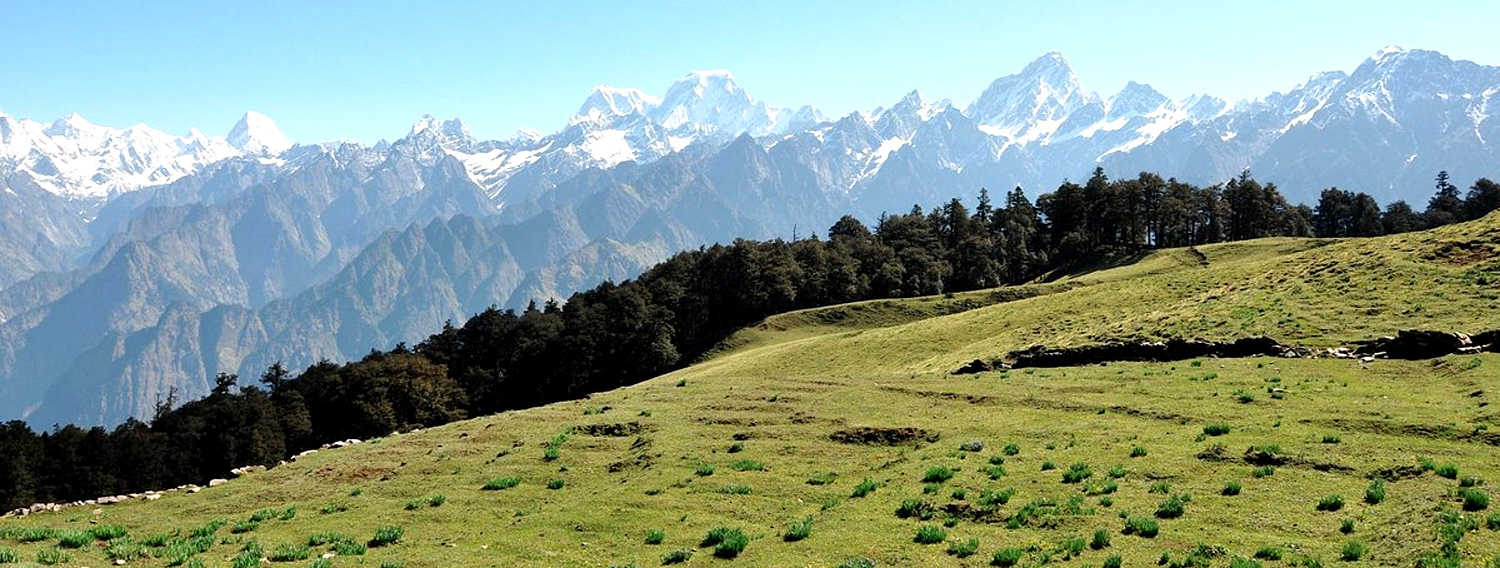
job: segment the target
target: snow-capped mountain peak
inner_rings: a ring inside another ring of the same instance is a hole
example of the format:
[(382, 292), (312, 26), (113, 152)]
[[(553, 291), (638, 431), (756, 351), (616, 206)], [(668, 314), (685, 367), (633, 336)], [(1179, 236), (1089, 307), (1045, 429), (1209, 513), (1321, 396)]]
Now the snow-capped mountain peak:
[(661, 104), (661, 99), (647, 94), (638, 89), (613, 87), (604, 85), (593, 88), (571, 123), (606, 120), (645, 112)]
[(1108, 101), (1108, 117), (1116, 118), (1145, 115), (1172, 103), (1170, 99), (1148, 85), (1133, 81), (1129, 81), (1125, 87)]
[(1018, 138), (1034, 138), (1057, 127), (1059, 123), (1075, 110), (1097, 100), (1097, 96), (1083, 90), (1066, 59), (1057, 51), (1048, 51), (1030, 63), (1019, 73), (997, 79), (965, 110), (968, 116), (987, 128), (989, 133)]
[(293, 142), (284, 135), (270, 117), (252, 110), (245, 113), (233, 127), (225, 139), (233, 146), (248, 155), (271, 156), (278, 155), (293, 146)]

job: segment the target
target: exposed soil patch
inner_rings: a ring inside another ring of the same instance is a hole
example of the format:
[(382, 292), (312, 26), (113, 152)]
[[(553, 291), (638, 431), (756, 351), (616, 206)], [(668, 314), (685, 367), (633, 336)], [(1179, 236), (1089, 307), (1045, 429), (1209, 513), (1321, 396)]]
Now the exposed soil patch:
[(911, 427), (900, 428), (854, 427), (830, 433), (830, 439), (836, 442), (850, 444), (892, 446), (916, 442), (937, 442), (941, 436), (934, 432), (929, 432), (923, 429)]
[(633, 421), (624, 423), (594, 424), (575, 426), (575, 432), (593, 437), (624, 437), (636, 435), (644, 431), (649, 430), (648, 426)]

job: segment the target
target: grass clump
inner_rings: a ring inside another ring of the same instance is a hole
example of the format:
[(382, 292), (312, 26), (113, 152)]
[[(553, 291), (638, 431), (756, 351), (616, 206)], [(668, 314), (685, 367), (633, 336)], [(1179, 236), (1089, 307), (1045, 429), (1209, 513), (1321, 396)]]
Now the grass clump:
[(1231, 427), (1227, 424), (1219, 423), (1210, 424), (1203, 427), (1203, 433), (1208, 436), (1219, 436), (1227, 434), (1231, 431)]
[(664, 542), (665, 538), (665, 531), (657, 529), (647, 530), (644, 540), (645, 544), (652, 545), (658, 545)]
[(1002, 453), (1006, 456), (1014, 456), (1019, 454), (1020, 450), (1019, 444), (1011, 443), (1007, 443), (1002, 449)]
[(856, 485), (851, 494), (851, 498), (861, 498), (866, 496), (873, 492), (879, 487), (877, 483), (868, 478), (864, 478), (861, 482)]
[(4, 547), (0, 547), (0, 564), (4, 564), (19, 563), (21, 558), (19, 553), (12, 549)]
[(269, 508), (255, 511), (251, 516), (249, 520), (252, 522), (260, 522), (276, 518), (281, 514), (281, 510)]
[(1143, 538), (1155, 538), (1159, 533), (1160, 527), (1158, 522), (1153, 519), (1142, 517), (1127, 517), (1121, 534), (1139, 536)]
[(1063, 473), (1062, 478), (1062, 483), (1079, 483), (1093, 475), (1092, 470), (1088, 464), (1084, 463), (1075, 463), (1070, 466), (1068, 470)]
[(1058, 467), (1055, 462), (1051, 460), (1044, 460), (1040, 466), (1040, 471), (1047, 471), (1054, 470)]
[(926, 471), (922, 480), (925, 483), (942, 483), (948, 481), (954, 476), (954, 472), (950, 468), (943, 466), (935, 466)]
[(1022, 548), (1004, 548), (999, 550), (993, 555), (991, 563), (994, 566), (1005, 568), (1014, 566), (1025, 556), (1026, 550)]
[(736, 558), (748, 544), (749, 539), (739, 528), (717, 527), (709, 531), (701, 543), (700, 547), (714, 546), (714, 557), (726, 559)]
[(1128, 470), (1123, 465), (1118, 465), (1108, 470), (1108, 476), (1113, 479), (1120, 479), (1124, 477), (1128, 474)]
[(1463, 510), (1471, 512), (1485, 510), (1489, 505), (1489, 497), (1485, 492), (1476, 488), (1462, 488), (1457, 492), (1461, 500)]
[(924, 520), (931, 519), (934, 514), (934, 507), (929, 503), (920, 499), (905, 499), (898, 506), (894, 514), (899, 518), (918, 518)]
[[(72, 559), (70, 554), (58, 548), (45, 548), (38, 551), (35, 561), (39, 564), (48, 566), (61, 564), (69, 562)], [(18, 559), (9, 561), (17, 563)]]
[(1476, 476), (1464, 476), (1460, 481), (1460, 487), (1468, 488), (1469, 487), (1476, 487), (1482, 484), (1483, 480)]
[(1161, 503), (1155, 513), (1155, 516), (1162, 519), (1173, 519), (1181, 517), (1185, 512), (1185, 506), (1187, 499), (1181, 495), (1173, 495)]
[(720, 489), (720, 493), (736, 495), (747, 495), (752, 493), (752, 489), (750, 486), (742, 484), (727, 484)]
[(789, 524), (783, 534), (783, 540), (787, 542), (794, 542), (803, 540), (809, 537), (812, 531), (813, 520), (813, 516), (808, 516), (803, 519)]
[(1148, 455), (1148, 451), (1145, 447), (1141, 446), (1134, 446), (1130, 452), (1129, 457), (1134, 458), (1144, 457)]
[(1331, 494), (1320, 499), (1316, 506), (1316, 510), (1329, 512), (1341, 510), (1344, 506), (1345, 502), (1342, 496), (1335, 494)]
[(1170, 492), (1171, 488), (1171, 484), (1165, 481), (1159, 481), (1154, 483), (1148, 488), (1149, 493), (1156, 494), (1166, 494)]
[(1233, 481), (1229, 481), (1221, 491), (1221, 494), (1225, 496), (1236, 496), (1240, 494), (1242, 490), (1242, 486), (1239, 482)]
[(376, 548), (395, 544), (400, 542), (404, 534), (404, 529), (399, 526), (385, 526), (377, 529), (373, 537), (367, 545), (371, 548)]
[(519, 476), (508, 476), (489, 480), (480, 488), (485, 491), (496, 491), (508, 489), (515, 487), (520, 484), (521, 480)]
[(960, 558), (966, 558), (973, 555), (978, 552), (979, 546), (979, 540), (976, 538), (972, 538), (962, 541), (956, 540), (950, 543), (946, 554)]
[(293, 543), (285, 543), (277, 547), (268, 558), (274, 562), (288, 562), (308, 559), (311, 555), (311, 549), (307, 544)]
[(80, 548), (96, 540), (93, 535), (86, 531), (76, 530), (63, 530), (57, 532), (55, 536), (59, 539), (58, 546), (62, 548), (71, 549), (75, 549)]
[(1441, 477), (1449, 479), (1458, 479), (1459, 471), (1455, 464), (1442, 464), (1432, 468), (1435, 474)]
[(1367, 553), (1368, 549), (1366, 545), (1358, 541), (1349, 541), (1343, 547), (1341, 553), (1341, 559), (1347, 562), (1357, 562)]
[(368, 545), (356, 542), (351, 539), (347, 540), (341, 540), (333, 542), (333, 552), (340, 556), (361, 556), (367, 551)]
[(260, 522), (250, 521), (243, 521), (241, 522), (236, 522), (231, 529), (231, 533), (236, 534), (241, 534), (254, 531), (258, 529), (260, 525)]
[(1110, 532), (1104, 529), (1098, 529), (1093, 534), (1088, 546), (1094, 550), (1102, 550), (1110, 546)]
[(88, 533), (96, 540), (103, 541), (109, 541), (123, 537), (128, 534), (128, 529), (122, 525), (98, 525), (89, 529)]
[(1252, 472), (1252, 476), (1258, 478), (1271, 477), (1275, 472), (1275, 467), (1270, 465), (1266, 465), (1255, 468)]
[(1341, 439), (1338, 435), (1332, 434), (1324, 434), (1321, 438), (1321, 442), (1325, 444), (1337, 444), (1341, 443)]
[(837, 478), (837, 474), (832, 472), (825, 473), (818, 473), (809, 477), (806, 482), (809, 485), (819, 486), (832, 484)]
[(747, 459), (745, 460), (739, 460), (731, 464), (731, 468), (737, 471), (765, 471), (765, 465), (761, 462)]
[(913, 541), (919, 544), (934, 544), (943, 542), (947, 537), (948, 533), (944, 528), (934, 525), (923, 525), (918, 528)]
[(1101, 568), (1121, 568), (1123, 563), (1122, 558), (1118, 555), (1111, 555), (1104, 560), (1101, 565)]
[(1340, 528), (1340, 532), (1343, 534), (1352, 534), (1355, 530), (1355, 520), (1347, 518), (1341, 521)]
[(552, 490), (559, 490), (564, 488), (566, 483), (564, 479), (558, 478), (553, 478), (548, 481), (546, 485), (547, 489)]
[(683, 563), (689, 560), (693, 553), (692, 549), (681, 548), (670, 551), (662, 557), (662, 564), (667, 565)]
[(1385, 500), (1386, 496), (1386, 484), (1384, 480), (1377, 478), (1370, 482), (1365, 493), (1365, 502), (1372, 505), (1378, 504)]
[(695, 475), (702, 477), (712, 476), (716, 470), (715, 466), (711, 464), (705, 463), (699, 465), (695, 470)]
[(1282, 549), (1278, 547), (1262, 547), (1254, 553), (1254, 559), (1276, 561), (1281, 559), (1283, 555)]
[(128, 538), (123, 537), (111, 540), (104, 551), (105, 556), (110, 560), (123, 560), (128, 562), (141, 558), (145, 555), (145, 547), (135, 542)]

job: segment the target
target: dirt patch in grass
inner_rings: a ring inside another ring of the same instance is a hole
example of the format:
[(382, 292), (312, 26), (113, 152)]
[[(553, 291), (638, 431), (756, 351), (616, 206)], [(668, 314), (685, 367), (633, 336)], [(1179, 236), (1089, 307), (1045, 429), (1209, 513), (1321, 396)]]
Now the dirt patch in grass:
[(315, 471), (313, 475), (321, 480), (341, 482), (356, 481), (375, 478), (388, 478), (395, 473), (395, 468), (366, 466), (362, 465), (350, 468), (325, 467)]
[(941, 436), (937, 433), (914, 427), (893, 428), (871, 427), (854, 427), (833, 432), (829, 437), (836, 442), (848, 444), (892, 446), (910, 443), (929, 442), (936, 442)]
[(625, 437), (639, 434), (650, 429), (647, 425), (632, 421), (623, 423), (592, 424), (576, 426), (575, 431), (581, 434), (597, 437)]

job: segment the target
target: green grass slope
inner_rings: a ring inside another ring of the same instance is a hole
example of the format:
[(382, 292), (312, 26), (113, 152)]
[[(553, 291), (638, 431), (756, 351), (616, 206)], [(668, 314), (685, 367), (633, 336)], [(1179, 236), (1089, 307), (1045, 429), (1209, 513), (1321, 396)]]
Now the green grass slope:
[[(1221, 359), (948, 375), (961, 362), (1038, 344), (1068, 345), (1121, 337), (1233, 338), (1263, 334), (1286, 342), (1325, 347), (1408, 328), (1475, 330), (1500, 327), (1500, 214), (1479, 221), (1423, 233), (1349, 241), (1275, 239), (1201, 247), (1208, 264), (1187, 250), (1159, 251), (1134, 262), (1017, 288), (914, 300), (870, 302), (784, 314), (735, 336), (712, 359), (645, 383), (578, 401), (492, 416), (318, 453), (196, 493), (0, 521), (0, 558), (100, 567), (122, 557), (128, 565), (257, 565), (309, 566), (344, 542), (328, 566), (656, 566), (690, 553), (685, 565), (811, 566), (984, 566), (1015, 553), (1019, 564), (1105, 565), (1118, 555), (1123, 565), (1223, 565), (1259, 554), (1264, 565), (1411, 565), (1448, 547), (1462, 566), (1484, 566), (1500, 552), (1500, 505), (1486, 502), (1500, 473), (1500, 433), (1490, 399), (1500, 390), (1500, 355), (1458, 356), (1429, 361)], [(733, 559), (719, 558), (704, 537), (720, 526), (740, 530), (747, 539)], [(889, 445), (850, 442), (901, 429), (921, 430), (917, 439)], [(79, 538), (73, 531), (122, 526), (128, 535), (109, 541)], [(369, 547), (381, 527), (401, 527), (396, 543)], [(1374, 478), (1383, 478), (1383, 499), (1366, 499)]]

